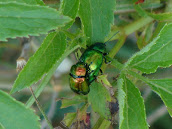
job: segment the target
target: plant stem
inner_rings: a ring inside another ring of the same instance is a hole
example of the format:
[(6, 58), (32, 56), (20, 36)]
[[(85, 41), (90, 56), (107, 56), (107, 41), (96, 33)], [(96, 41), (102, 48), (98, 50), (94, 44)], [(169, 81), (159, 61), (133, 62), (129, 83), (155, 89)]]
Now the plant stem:
[[(114, 39), (119, 38), (118, 42), (117, 43), (112, 49), (109, 54), (109, 57), (113, 58), (117, 53), (123, 45), (125, 42), (125, 40), (127, 36), (128, 35), (134, 32), (144, 26), (148, 24), (153, 21), (153, 18), (149, 17), (145, 17), (140, 19), (136, 21), (135, 21), (132, 23), (124, 27), (122, 30), (123, 33), (121, 37), (120, 35), (120, 38), (118, 33), (117, 36), (114, 37), (110, 40), (116, 40)], [(104, 64), (102, 67), (103, 72), (104, 71), (106, 67)], [(112, 36), (112, 32), (114, 35), (114, 31), (113, 30), (109, 37)], [(116, 29), (115, 32), (117, 31)]]
[[(107, 37), (105, 41), (111, 37), (112, 37), (112, 35), (118, 31), (122, 32), (124, 36), (124, 34), (127, 36), (138, 30), (148, 24), (152, 22), (153, 22), (154, 19), (148, 16), (147, 17), (143, 17), (127, 25), (122, 28), (116, 28), (113, 30), (111, 32)], [(111, 41), (117, 39), (119, 39), (119, 34), (118, 34), (112, 38)]]
[(123, 36), (121, 36), (115, 46), (113, 47), (108, 55), (109, 57), (113, 58), (117, 53), (123, 45), (125, 43), (126, 37), (124, 34)]
[[(117, 68), (121, 70), (122, 70), (121, 67), (122, 69), (122, 64), (118, 62), (118, 61), (114, 59), (114, 60), (110, 58), (112, 58), (116, 55), (119, 50), (123, 45), (125, 41), (126, 37), (127, 36), (121, 36), (121, 38), (119, 38), (119, 39), (115, 46), (113, 47), (108, 55), (109, 56), (105, 58), (107, 58), (107, 60), (112, 61), (111, 64)], [(107, 65), (105, 64), (103, 64), (101, 68), (103, 72), (105, 70)], [(118, 64), (115, 64), (116, 63)]]
[(41, 106), (38, 101), (32, 89), (32, 87), (30, 87), (30, 92), (31, 90), (32, 95), (34, 98), (37, 105), (37, 106), (46, 120), (48, 124), (50, 129), (53, 129), (51, 122), (49, 121), (46, 115), (41, 107)]
[(138, 30), (148, 24), (152, 22), (154, 19), (148, 16), (149, 17), (144, 17), (136, 21), (135, 21), (128, 25), (123, 28), (125, 34), (128, 35)]
[(66, 35), (68, 37), (71, 39), (73, 39), (77, 36), (73, 34), (68, 31), (64, 30), (63, 31)]
[(99, 117), (99, 118), (93, 128), (94, 129), (98, 129), (103, 121), (105, 119), (103, 117)]
[(150, 84), (149, 78), (148, 80), (146, 77), (144, 77), (141, 75), (137, 73), (130, 70), (125, 72), (127, 72), (127, 73), (138, 79), (143, 81), (148, 84)]
[(113, 59), (107, 56), (106, 59), (109, 61), (111, 61), (110, 65), (114, 66), (115, 67), (120, 70), (122, 70), (124, 66), (124, 65), (119, 62), (115, 59)]
[[(122, 34), (120, 37), (119, 34), (118, 34), (112, 38), (110, 39), (112, 40), (119, 39), (117, 43), (112, 49), (109, 54), (109, 57), (113, 58), (117, 53), (123, 45), (125, 42), (126, 37), (130, 34), (143, 27), (153, 21), (154, 19), (148, 16), (149, 17), (140, 18), (139, 20), (135, 21), (130, 24), (125, 26), (125, 27), (121, 29)], [(106, 39), (106, 40), (113, 36), (115, 32), (116, 33), (118, 30), (115, 29), (114, 29)], [(101, 68), (103, 72), (106, 68), (106, 66), (104, 63)], [(119, 30), (120, 31), (120, 28)]]

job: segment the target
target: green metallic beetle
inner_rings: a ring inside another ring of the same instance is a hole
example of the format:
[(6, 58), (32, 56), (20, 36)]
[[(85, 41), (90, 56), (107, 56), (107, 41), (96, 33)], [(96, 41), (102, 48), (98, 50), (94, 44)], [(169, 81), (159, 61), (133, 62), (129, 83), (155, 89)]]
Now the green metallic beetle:
[(89, 86), (88, 81), (86, 78), (86, 76), (88, 68), (85, 63), (79, 62), (78, 63), (72, 66), (71, 69), (69, 81), (70, 81), (70, 87), (75, 93), (80, 94), (84, 94), (84, 95), (88, 94), (90, 90)]
[(70, 86), (72, 90), (78, 94), (88, 94), (90, 90), (89, 86), (96, 78), (101, 70), (100, 68), (101, 68), (103, 61), (105, 54), (106, 56), (105, 49), (105, 44), (103, 43), (96, 43), (87, 48), (82, 55), (79, 60), (79, 62), (72, 66), (70, 72), (70, 79), (69, 77), (70, 82)]
[(104, 58), (106, 63), (105, 55), (107, 55), (107, 53), (105, 53), (106, 49), (105, 46), (107, 46), (103, 43), (96, 43), (94, 44), (89, 47), (85, 51), (82, 55), (79, 60), (79, 62), (83, 62), (84, 63), (88, 66), (86, 78), (87, 78), (89, 85), (94, 81), (99, 74), (100, 71), (102, 73), (101, 69), (100, 69), (102, 65), (103, 61)]
[[(106, 50), (106, 44), (104, 43), (95, 43), (86, 49), (80, 58), (78, 63), (72, 66), (70, 72), (70, 86), (73, 91), (79, 94), (83, 94), (85, 95), (89, 93), (90, 89), (89, 87), (90, 85), (96, 78), (99, 74), (100, 71), (102, 73), (101, 67), (104, 59), (106, 64), (107, 63), (106, 60), (105, 55), (107, 55)], [(118, 32), (114, 34), (107, 42), (115, 35), (118, 33)]]

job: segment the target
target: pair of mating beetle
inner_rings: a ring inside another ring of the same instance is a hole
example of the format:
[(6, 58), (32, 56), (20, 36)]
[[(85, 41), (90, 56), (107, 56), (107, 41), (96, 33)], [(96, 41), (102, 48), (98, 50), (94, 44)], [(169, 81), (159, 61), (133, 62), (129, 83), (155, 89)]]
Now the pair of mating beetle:
[(105, 53), (105, 44), (103, 43), (96, 43), (87, 48), (80, 58), (78, 63), (77, 63), (71, 67), (70, 74), (70, 88), (75, 92), (78, 94), (83, 94), (85, 95), (89, 93), (90, 89), (89, 87), (90, 85), (96, 78), (99, 74), (99, 72), (102, 72), (100, 68), (101, 68), (103, 61), (104, 58), (106, 63), (105, 55), (107, 55), (107, 53)]
[[(89, 93), (90, 89), (89, 87), (90, 85), (96, 78), (99, 74), (100, 71), (102, 73), (101, 69), (100, 69), (102, 65), (103, 61), (104, 58), (105, 62), (106, 63), (107, 63), (106, 60), (105, 55), (107, 55), (106, 50), (106, 42), (104, 43), (96, 43), (87, 48), (82, 55), (79, 60), (79, 62), (72, 66), (70, 72), (70, 79), (69, 77), (70, 84), (70, 88), (75, 92), (78, 94), (83, 94), (85, 95)], [(119, 31), (113, 35), (107, 42), (114, 36), (119, 32)]]

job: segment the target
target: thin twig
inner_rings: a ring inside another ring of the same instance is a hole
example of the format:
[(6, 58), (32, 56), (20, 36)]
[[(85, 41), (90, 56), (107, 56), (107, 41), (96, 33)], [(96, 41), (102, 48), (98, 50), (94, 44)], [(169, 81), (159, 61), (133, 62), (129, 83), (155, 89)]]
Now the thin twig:
[(33, 96), (38, 107), (42, 114), (46, 120), (48, 124), (50, 129), (53, 129), (51, 122), (49, 121), (46, 115), (42, 109), (41, 106), (38, 101), (32, 89), (32, 87), (30, 87), (30, 92), (31, 90), (32, 96)]

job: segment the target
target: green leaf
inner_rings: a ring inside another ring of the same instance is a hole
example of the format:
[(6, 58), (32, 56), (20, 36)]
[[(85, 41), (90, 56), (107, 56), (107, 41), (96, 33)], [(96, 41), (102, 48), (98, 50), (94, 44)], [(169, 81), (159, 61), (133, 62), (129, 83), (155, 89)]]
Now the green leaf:
[(10, 129), (40, 129), (40, 124), (38, 120), (40, 119), (34, 114), (34, 113), (31, 109), (27, 108), (21, 103), (17, 101), (6, 93), (0, 90), (0, 123), (5, 127), (3, 128)]
[(112, 23), (113, 25), (114, 19), (114, 11), (116, 4), (116, 0), (108, 0), (108, 2), (104, 0), (81, 0), (80, 3), (79, 11), (79, 15), (81, 19), (82, 23), (82, 26), (87, 37), (91, 38), (90, 39), (89, 41), (91, 45), (92, 44), (98, 42), (104, 42), (105, 37), (109, 34), (111, 26)]
[(170, 12), (166, 13), (156, 14), (152, 13), (148, 13), (149, 15), (150, 16), (155, 19), (158, 20), (162, 21), (166, 20), (164, 21), (171, 20), (172, 20), (172, 12)]
[[(138, 35), (137, 33), (137, 45), (139, 49), (141, 49), (147, 45), (150, 41), (153, 41), (151, 40), (153, 33), (154, 23), (150, 23), (149, 25), (145, 26), (144, 30), (142, 31), (141, 35)], [(140, 32), (139, 30), (138, 32)]]
[(110, 83), (107, 78), (107, 75), (103, 74), (105, 75), (101, 75), (97, 77), (97, 81), (101, 83), (101, 82), (109, 87), (112, 87)]
[(48, 72), (61, 57), (63, 54), (66, 48), (66, 37), (64, 33), (60, 32), (52, 32), (46, 37), (44, 41), (40, 47), (36, 52), (28, 61), (26, 65), (20, 73), (17, 78), (15, 82), (11, 91), (11, 93), (13, 93), (22, 89), (30, 86), (34, 83), (41, 79), (42, 76)]
[(4, 127), (0, 122), (0, 129), (6, 129)]
[(155, 19), (156, 20), (165, 21), (172, 20), (172, 12), (161, 13), (157, 14), (153, 13), (150, 13), (146, 11), (139, 5), (136, 5), (134, 6), (139, 15), (143, 17), (149, 16)]
[(110, 113), (107, 103), (107, 101), (111, 101), (111, 97), (107, 89), (100, 83), (93, 82), (91, 86), (90, 87), (90, 93), (88, 95), (88, 101), (91, 105), (94, 111), (98, 113), (105, 118), (108, 119), (109, 115), (110, 117)]
[(140, 51), (133, 55), (125, 65), (125, 67), (129, 67), (137, 69), (143, 72), (148, 74), (156, 72), (157, 68), (160, 67), (170, 67), (168, 66), (172, 65), (172, 35), (171, 37), (172, 29), (172, 24), (166, 24), (162, 30), (161, 31), (157, 38), (153, 40), (153, 41)]
[[(100, 116), (98, 120), (96, 122), (92, 128), (93, 129), (98, 129), (102, 123), (103, 121), (104, 119), (105, 121), (104, 117), (102, 117)], [(95, 116), (91, 116), (93, 117)], [(97, 118), (97, 117), (96, 116), (96, 118)], [(93, 119), (94, 118), (92, 118), (92, 119)]]
[(87, 101), (87, 97), (85, 96), (76, 95), (76, 97), (75, 95), (72, 99), (62, 98), (62, 104), (61, 108), (65, 108), (76, 104), (81, 104), (82, 102), (86, 102)]
[(75, 18), (78, 12), (79, 4), (79, 0), (62, 0), (61, 7), (62, 8), (60, 8), (63, 15), (71, 17), (73, 20), (67, 24), (66, 24), (65, 28), (70, 28), (70, 27), (73, 23), (75, 20)]
[(38, 5), (36, 4), (41, 5), (45, 5), (43, 1), (41, 0), (0, 0), (0, 2), (14, 2), (14, 1), (18, 3), (24, 3), (32, 5)]
[(77, 109), (77, 113), (68, 113), (65, 117), (63, 121), (66, 123), (64, 124), (68, 126), (68, 127), (74, 124), (74, 125), (77, 124), (78, 121), (83, 120), (83, 116), (87, 115), (86, 114), (87, 108), (88, 108), (88, 104), (84, 104), (78, 111)]
[(171, 116), (172, 118), (172, 79), (162, 79), (158, 80), (150, 80), (149, 83), (150, 87), (151, 85), (152, 90), (154, 90), (161, 98), (167, 107), (167, 109), (169, 113)]
[(154, 31), (151, 39), (153, 39), (158, 36), (158, 35), (162, 29), (166, 24), (166, 22), (158, 22), (155, 30)]
[(144, 11), (144, 8), (143, 10), (139, 4), (135, 5), (134, 6), (135, 10), (137, 11), (139, 15), (143, 17), (147, 17), (148, 15), (146, 11)]
[(77, 114), (75, 113), (67, 113), (63, 121), (64, 121), (65, 125), (69, 127), (70, 127), (75, 120), (77, 116)]
[[(42, 1), (44, 0), (36, 0), (37, 4), (44, 6), (46, 4)], [(28, 1), (29, 1), (30, 0), (28, 0)]]
[[(121, 13), (134, 11), (134, 9), (133, 0), (117, 0), (116, 11), (116, 13)], [(145, 0), (144, 3), (140, 4), (142, 8), (149, 10), (152, 10), (162, 8), (164, 5), (164, 3), (159, 1), (160, 0), (149, 1), (151, 0)]]
[(104, 119), (99, 128), (100, 129), (108, 129), (111, 124), (111, 121), (109, 121), (105, 119)]
[(118, 92), (119, 110), (119, 115), (120, 119), (119, 124), (119, 129), (148, 129), (148, 126), (146, 120), (146, 116), (144, 104), (143, 99), (138, 89), (134, 85), (131, 81), (124, 77), (118, 80)]
[[(70, 44), (66, 49), (64, 53), (63, 54), (59, 59), (49, 71), (47, 74), (42, 80), (40, 84), (36, 90), (35, 89), (35, 93), (34, 91), (36, 97), (38, 97), (41, 93), (51, 78), (54, 72), (60, 64), (69, 54), (81, 46), (77, 45), (77, 42), (74, 42), (72, 41), (71, 45), (69, 41), (68, 44)], [(35, 100), (33, 96), (31, 96), (29, 100), (27, 102), (26, 106), (29, 107), (33, 104)]]
[(32, 5), (11, 2), (12, 3), (0, 3), (0, 31), (0, 41), (5, 41), (7, 37), (8, 38), (23, 37), (23, 36), (28, 37), (28, 35), (37, 36), (40, 34), (44, 34), (48, 32), (50, 30), (55, 29), (58, 27), (65, 25), (65, 23), (69, 22), (70, 20), (70, 18), (69, 17), (60, 15), (60, 13), (54, 9), (44, 6)]

